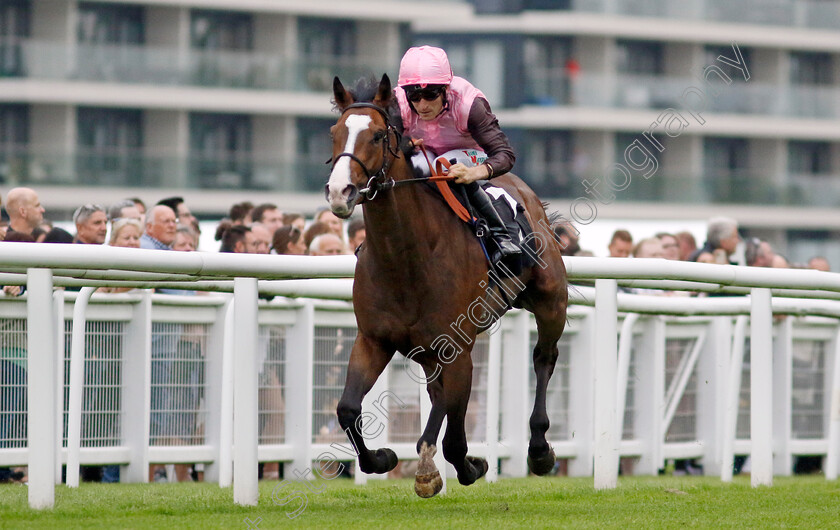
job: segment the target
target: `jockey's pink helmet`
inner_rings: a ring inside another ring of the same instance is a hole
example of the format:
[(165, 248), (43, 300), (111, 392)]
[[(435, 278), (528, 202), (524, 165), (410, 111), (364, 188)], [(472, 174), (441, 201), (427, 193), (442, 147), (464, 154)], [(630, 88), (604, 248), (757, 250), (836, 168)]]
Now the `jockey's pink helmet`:
[(429, 46), (411, 47), (401, 59), (398, 82), (399, 86), (418, 85), (424, 88), (428, 85), (449, 85), (453, 77), (451, 67), (445, 51), (440, 48)]

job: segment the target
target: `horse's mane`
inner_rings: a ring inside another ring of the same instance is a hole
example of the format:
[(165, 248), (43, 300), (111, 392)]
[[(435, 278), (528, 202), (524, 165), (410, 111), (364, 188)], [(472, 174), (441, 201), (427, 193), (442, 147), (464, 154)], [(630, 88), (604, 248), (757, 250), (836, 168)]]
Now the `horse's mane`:
[[(376, 96), (379, 88), (380, 80), (372, 76), (359, 78), (350, 87), (345, 87), (347, 91), (352, 97), (355, 102), (372, 102)], [(391, 124), (395, 126), (401, 137), (399, 148), (403, 154), (410, 158), (414, 148), (409, 139), (402, 137), (403, 125), (400, 111), (396, 96), (392, 91), (391, 101), (385, 110), (390, 117)], [(334, 99), (332, 99), (333, 111), (337, 112), (338, 108)]]

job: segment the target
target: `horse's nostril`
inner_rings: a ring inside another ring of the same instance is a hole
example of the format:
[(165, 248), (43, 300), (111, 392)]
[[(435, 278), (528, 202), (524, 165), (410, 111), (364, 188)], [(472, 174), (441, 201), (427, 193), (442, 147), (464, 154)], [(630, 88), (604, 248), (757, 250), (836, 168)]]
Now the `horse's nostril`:
[(325, 186), (325, 198), (328, 202), (329, 200), (329, 196), (330, 192), (329, 188), (329, 184), (328, 184), (326, 185)]
[(347, 186), (344, 190), (344, 194), (346, 197), (349, 204), (355, 201), (358, 195), (358, 188), (353, 184)]

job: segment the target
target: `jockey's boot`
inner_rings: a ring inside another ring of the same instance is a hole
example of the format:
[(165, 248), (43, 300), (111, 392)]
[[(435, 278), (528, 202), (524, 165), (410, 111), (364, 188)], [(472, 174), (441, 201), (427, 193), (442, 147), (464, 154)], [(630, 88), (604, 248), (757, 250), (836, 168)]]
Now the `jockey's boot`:
[(493, 264), (511, 256), (520, 255), (522, 252), (519, 246), (514, 243), (509, 234), (503, 221), (496, 210), (484, 189), (476, 183), (472, 183), (472, 185), (465, 186), (468, 193), (470, 202), (480, 215), (486, 221), (491, 236), (499, 249), (492, 257)]

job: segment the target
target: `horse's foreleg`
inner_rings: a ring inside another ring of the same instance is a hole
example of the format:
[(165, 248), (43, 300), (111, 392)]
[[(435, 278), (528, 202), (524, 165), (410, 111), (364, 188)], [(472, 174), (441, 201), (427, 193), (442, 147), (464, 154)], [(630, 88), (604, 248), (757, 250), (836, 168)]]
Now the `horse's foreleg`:
[(355, 341), (349, 362), (345, 387), (337, 408), (337, 415), (341, 426), (350, 439), (357, 452), (359, 460), (359, 468), (366, 473), (386, 473), (396, 467), (398, 461), (394, 451), (384, 448), (373, 451), (366, 448), (361, 421), (362, 401), (386, 366), (393, 355), (393, 351), (387, 351), (377, 343), (364, 337), (360, 334)]
[(472, 368), (472, 360), (463, 354), (452, 364), (444, 374), (443, 389), (444, 405), (446, 409), (448, 422), (443, 443), (444, 456), (456, 469), (459, 482), (463, 485), (470, 485), (487, 472), (488, 464), (486, 460), (479, 458), (466, 456), (468, 449), (465, 430), (465, 417), (471, 390)]
[[(442, 479), (433, 459), (437, 451), (436, 444), (446, 411), (443, 405), (443, 389), (441, 378), (437, 377), (434, 381), (427, 384), (427, 388), (432, 406), (424, 431), (417, 443), (417, 452), (420, 457), (415, 479), (415, 491), (418, 496), (425, 498), (429, 498), (439, 493), (443, 485)], [(431, 374), (431, 370), (426, 370), (427, 379)]]
[(530, 420), (531, 435), (528, 452), (528, 464), (530, 471), (537, 475), (544, 475), (553, 469), (555, 462), (555, 455), (553, 450), (546, 439), (546, 433), (549, 427), (549, 419), (547, 414), (546, 405), (547, 386), (553, 373), (558, 356), (557, 342), (562, 331), (562, 324), (558, 327), (556, 322), (547, 323), (537, 318), (539, 337), (533, 353), (534, 368), (536, 375), (536, 384), (534, 408)]

